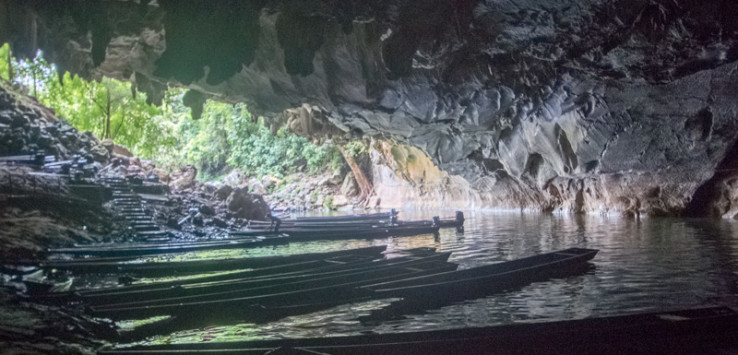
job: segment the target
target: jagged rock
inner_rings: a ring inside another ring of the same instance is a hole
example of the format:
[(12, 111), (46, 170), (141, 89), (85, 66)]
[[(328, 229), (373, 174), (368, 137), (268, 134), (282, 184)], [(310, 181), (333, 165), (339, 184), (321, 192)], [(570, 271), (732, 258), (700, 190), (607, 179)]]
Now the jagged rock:
[[(0, 41), (11, 41), (18, 56), (33, 56), (38, 48), (26, 44), (38, 43), (47, 59), (57, 64), (61, 72), (68, 70), (90, 78), (105, 75), (125, 80), (135, 79), (138, 87), (156, 99), (169, 82), (188, 86), (187, 102), (197, 111), (203, 98), (211, 96), (230, 102), (247, 102), (255, 114), (264, 115), (272, 126), (286, 125), (317, 140), (354, 136), (382, 136), (420, 149), (455, 182), (445, 192), (448, 196), (467, 195), (482, 205), (565, 209), (579, 212), (628, 208), (617, 200), (665, 186), (657, 197), (639, 196), (642, 210), (681, 212), (703, 184), (716, 185), (709, 180), (738, 137), (735, 95), (738, 58), (738, 3), (732, 0), (694, 1), (425, 1), (341, 2), (341, 6), (322, 0), (259, 2), (236, 2), (227, 7), (202, 7), (195, 11), (178, 11), (182, 4), (173, 0), (146, 2), (101, 2), (94, 10), (123, 20), (105, 22), (106, 16), (79, 17), (90, 10), (84, 1), (59, 7), (48, 1), (1, 0), (9, 15), (0, 18)], [(576, 187), (584, 181), (600, 189), (588, 195), (569, 187), (555, 197), (550, 193), (552, 180)], [(33, 142), (14, 140), (6, 143), (18, 148)], [(711, 194), (704, 208), (716, 202), (719, 194)], [(35, 31), (28, 31), (27, 18), (33, 18)], [(623, 190), (620, 181), (629, 180), (630, 191)], [(389, 178), (395, 171), (383, 171), (381, 178)], [(64, 136), (62, 145), (73, 143)]]
[(220, 218), (216, 217), (213, 218), (208, 220), (206, 220), (205, 224), (215, 226), (221, 228), (228, 228), (229, 224)]
[(213, 207), (207, 204), (201, 204), (198, 211), (204, 215), (210, 216), (215, 215), (216, 212)]
[(235, 188), (225, 202), (228, 209), (237, 217), (246, 219), (263, 220), (270, 212), (268, 207), (264, 201), (260, 196), (249, 194), (246, 190), (239, 188)]
[(216, 190), (213, 194), (213, 197), (218, 200), (225, 200), (230, 196), (233, 191), (232, 187), (228, 185), (224, 185)]
[(253, 194), (263, 195), (267, 193), (267, 191), (263, 184), (256, 179), (252, 179), (249, 181), (249, 185)]
[(345, 177), (342, 185), (340, 190), (343, 195), (348, 196), (354, 196), (358, 195), (360, 191), (357, 183), (352, 172), (349, 172)]
[(157, 176), (159, 181), (165, 184), (168, 184), (171, 180), (171, 178), (169, 174), (166, 170), (159, 168), (155, 168), (150, 171)]
[(270, 175), (269, 175), (262, 177), (262, 184), (266, 190), (273, 187), (281, 183), (282, 180)]
[(332, 204), (334, 208), (341, 208), (349, 205), (350, 202), (348, 198), (344, 195), (335, 195), (333, 198)]
[(230, 173), (223, 178), (223, 183), (224, 183), (231, 186), (238, 187), (244, 187), (245, 183), (245, 175), (238, 169), (233, 169)]
[(171, 174), (172, 180), (170, 183), (170, 186), (175, 189), (182, 189), (190, 187), (194, 184), (197, 174), (197, 170), (193, 165), (188, 165), (180, 169), (178, 173)]
[(89, 152), (92, 156), (94, 160), (100, 163), (106, 163), (109, 159), (109, 153), (107, 149), (103, 146), (101, 145), (93, 145), (89, 151)]
[(141, 167), (140, 166), (131, 164), (127, 167), (126, 172), (127, 175), (136, 175), (141, 173), (142, 171)]

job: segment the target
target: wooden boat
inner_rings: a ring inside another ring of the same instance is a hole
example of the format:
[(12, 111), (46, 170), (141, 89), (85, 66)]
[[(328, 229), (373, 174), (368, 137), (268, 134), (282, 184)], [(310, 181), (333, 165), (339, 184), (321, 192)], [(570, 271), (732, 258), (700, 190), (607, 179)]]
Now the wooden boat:
[(159, 254), (219, 249), (252, 248), (268, 245), (273, 245), (287, 242), (287, 237), (276, 235), (270, 236), (262, 236), (250, 238), (238, 238), (213, 241), (181, 242), (172, 242), (160, 244), (150, 243), (111, 243), (99, 245), (64, 248), (49, 249), (48, 253), (61, 254), (86, 255), (129, 256)]
[[(347, 225), (348, 226), (317, 228), (290, 227), (284, 228), (280, 228), (279, 232), (288, 235), (290, 241), (319, 240), (348, 239), (362, 239), (410, 236), (425, 234), (437, 234), (440, 227), (431, 225), (373, 225), (362, 228), (357, 228)], [(247, 236), (257, 234), (263, 232), (257, 231), (240, 231), (231, 233), (232, 236)]]
[[(81, 295), (87, 295), (115, 293), (119, 292), (164, 289), (175, 288), (190, 284), (225, 281), (235, 279), (241, 279), (248, 278), (252, 279), (269, 278), (280, 276), (302, 274), (311, 274), (329, 272), (356, 267), (358, 263), (348, 262), (338, 262), (332, 257), (329, 258), (305, 261), (276, 266), (253, 269), (241, 270), (234, 272), (224, 274), (212, 275), (206, 275), (183, 279), (143, 284), (129, 285), (96, 289), (82, 290), (76, 291)], [(436, 251), (432, 248), (417, 248), (404, 251), (409, 255), (419, 257), (431, 255)], [(380, 259), (375, 262), (379, 264), (388, 261)], [(354, 255), (339, 255), (340, 258)], [(384, 246), (371, 248), (383, 248)], [(363, 247), (361, 250), (368, 249)]]
[[(194, 302), (177, 302), (147, 306), (121, 307), (92, 307), (93, 314), (99, 317), (105, 317), (118, 320), (125, 319), (138, 319), (161, 315), (175, 315), (183, 325), (210, 319), (217, 315), (219, 319), (236, 319), (257, 322), (273, 319), (277, 314), (280, 318), (286, 315), (281, 310), (291, 310), (288, 312), (301, 312), (313, 309), (317, 306), (334, 305), (345, 303), (351, 300), (368, 298), (372, 293), (358, 287), (367, 284), (438, 273), (444, 271), (456, 269), (457, 265), (448, 263), (444, 261), (429, 261), (425, 263), (406, 266), (398, 266), (385, 269), (382, 274), (367, 278), (361, 278), (342, 283), (334, 284), (327, 286), (303, 288), (296, 291), (288, 291), (257, 295), (258, 296), (217, 298)], [(294, 305), (304, 305), (298, 308)]]
[(373, 291), (377, 297), (412, 297), (416, 300), (421, 299), (425, 301), (440, 298), (444, 300), (473, 298), (520, 284), (551, 277), (557, 274), (579, 269), (597, 254), (599, 250), (580, 248), (567, 249), (528, 257), (511, 261), (455, 271), (379, 283), (362, 287)]
[(271, 351), (275, 353), (351, 355), (378, 354), (431, 354), (435, 355), (480, 354), (562, 354), (679, 354), (734, 353), (738, 344), (738, 311), (728, 307), (707, 307), (690, 309), (540, 323), (528, 323), (483, 327), (414, 332), (396, 332), (384, 334), (238, 342), (207, 342), (184, 344), (143, 345), (122, 349), (100, 350), (99, 355), (146, 354), (265, 354)]
[[(73, 271), (79, 273), (128, 273), (140, 276), (158, 276), (179, 274), (196, 273), (252, 268), (265, 268), (298, 263), (303, 261), (316, 260), (322, 260), (344, 256), (362, 256), (377, 257), (386, 250), (386, 246), (377, 246), (364, 248), (337, 251), (333, 252), (270, 256), (262, 257), (225, 259), (219, 260), (206, 260), (171, 262), (124, 263), (113, 261), (90, 259), (76, 259), (68, 261), (47, 261), (40, 264), (45, 268), (50, 268)], [(337, 263), (339, 259), (331, 261), (326, 261), (325, 264)]]
[(298, 217), (294, 220), (301, 221), (317, 221), (324, 222), (343, 221), (372, 220), (388, 220), (392, 217), (397, 215), (399, 213), (393, 209), (391, 211), (378, 213), (368, 214), (352, 215), (330, 216), (302, 217)]
[(386, 260), (379, 262), (368, 262), (352, 264), (346, 268), (325, 268), (308, 273), (296, 273), (275, 275), (268, 277), (231, 279), (215, 282), (206, 282), (182, 285), (175, 288), (165, 288), (107, 293), (100, 293), (83, 297), (86, 303), (103, 307), (126, 307), (167, 304), (178, 302), (192, 302), (233, 297), (241, 297), (290, 292), (311, 288), (324, 287), (358, 281), (376, 279), (399, 268), (404, 268), (435, 262), (445, 262), (451, 253), (437, 253), (432, 255), (421, 257), (405, 257)]

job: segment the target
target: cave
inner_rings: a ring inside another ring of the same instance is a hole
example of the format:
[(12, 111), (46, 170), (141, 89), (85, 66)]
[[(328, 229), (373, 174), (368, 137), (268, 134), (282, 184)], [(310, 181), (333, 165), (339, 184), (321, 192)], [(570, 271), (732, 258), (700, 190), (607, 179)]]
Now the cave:
[[(0, 44), (9, 48), (0, 69), (0, 225), (3, 287), (0, 310), (10, 322), (0, 321), (0, 345), (33, 353), (51, 353), (60, 346), (68, 353), (123, 350), (132, 343), (158, 335), (168, 343), (207, 342), (207, 326), (216, 327), (215, 340), (294, 338), (393, 332), (389, 322), (368, 319), (385, 313), (367, 310), (377, 304), (335, 305), (331, 313), (250, 323), (238, 318), (208, 323), (205, 307), (186, 318), (193, 326), (180, 329), (162, 322), (161, 334), (146, 333), (147, 324), (131, 326), (90, 316), (75, 299), (75, 307), (50, 302), (48, 294), (26, 301), (40, 282), (70, 283), (79, 249), (117, 242), (145, 250), (138, 237), (182, 249), (203, 238), (218, 251), (224, 235), (253, 238), (246, 229), (292, 230), (296, 235), (316, 226), (297, 219), (320, 213), (338, 226), (348, 215), (391, 215), (388, 224), (398, 224), (395, 212), (411, 226), (439, 215), (464, 227), (402, 243), (401, 237), (387, 242), (390, 257), (409, 257), (401, 249), (432, 248), (451, 254), (462, 270), (567, 248), (600, 249), (589, 269), (458, 303), (448, 301), (398, 319), (400, 331), (505, 326), (526, 321), (567, 321), (648, 311), (657, 312), (736, 304), (738, 187), (738, 2), (727, 0), (504, 1), (500, 0), (300, 0), (120, 0), (0, 0)], [(377, 246), (360, 237), (363, 221), (350, 245), (294, 242), (270, 247), (285, 255)], [(37, 95), (53, 84), (56, 91), (86, 87), (92, 121), (69, 117), (81, 104), (64, 106), (65, 96)], [(134, 287), (147, 279), (118, 265), (118, 278), (98, 275), (83, 282)], [(646, 342), (610, 341), (611, 352), (650, 352)], [(134, 120), (132, 110), (116, 115), (117, 102), (134, 100), (149, 121)], [(213, 260), (274, 256), (266, 252), (194, 256)], [(51, 318), (78, 330), (56, 329), (38, 319), (43, 312), (55, 313)], [(693, 342), (721, 351), (720, 339), (696, 334)], [(35, 314), (40, 331), (28, 324), (11, 326), (23, 314)], [(168, 169), (164, 156), (199, 161)], [(734, 335), (738, 329), (726, 325), (715, 332)], [(113, 314), (121, 299), (99, 312)], [(675, 335), (667, 352), (680, 350)], [(36, 74), (55, 78), (39, 85)], [(152, 146), (138, 145), (136, 139), (150, 139)], [(35, 70), (40, 57), (48, 66)], [(198, 137), (194, 127), (211, 135)], [(162, 148), (174, 139), (181, 145)]]

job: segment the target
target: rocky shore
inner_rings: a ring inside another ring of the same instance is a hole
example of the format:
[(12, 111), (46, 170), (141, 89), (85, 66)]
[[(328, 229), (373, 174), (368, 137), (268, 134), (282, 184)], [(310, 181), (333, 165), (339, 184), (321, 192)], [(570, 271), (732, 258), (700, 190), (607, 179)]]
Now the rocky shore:
[(28, 262), (45, 258), (48, 248), (94, 242), (135, 240), (140, 237), (134, 225), (118, 217), (110, 201), (111, 193), (108, 181), (121, 180), (139, 190), (144, 208), (155, 226), (160, 227), (165, 237), (171, 239), (215, 238), (242, 227), (250, 220), (263, 220), (271, 212), (261, 195), (248, 193), (248, 187), (217, 186), (196, 181), (196, 168), (188, 166), (171, 175), (148, 161), (134, 157), (124, 148), (78, 131), (31, 98), (8, 91), (0, 87), (0, 156), (4, 157), (0, 165), (0, 309), (0, 347), (3, 353), (22, 354), (95, 353), (95, 349), (117, 337), (114, 324), (87, 316), (83, 309), (39, 303), (28, 297), (38, 287), (51, 283), (64, 284), (68, 280), (63, 273), (46, 273), (33, 267), (17, 267)]

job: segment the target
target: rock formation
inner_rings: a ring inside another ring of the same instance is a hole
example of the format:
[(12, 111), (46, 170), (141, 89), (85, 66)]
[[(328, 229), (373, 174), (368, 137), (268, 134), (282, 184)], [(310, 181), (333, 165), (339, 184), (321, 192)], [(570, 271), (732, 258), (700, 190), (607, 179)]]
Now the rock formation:
[(208, 1), (37, 1), (1, 0), (0, 7), (0, 41), (10, 41), (16, 54), (31, 56), (39, 49), (62, 70), (94, 78), (109, 76), (132, 81), (155, 102), (167, 84), (189, 86), (187, 101), (195, 117), (205, 98), (248, 103), (251, 110), (278, 122), (284, 111), (308, 105), (324, 126), (332, 125), (345, 135), (387, 137), (422, 150), (447, 174), (463, 178), (483, 205), (580, 212), (603, 211), (658, 214), (689, 213), (734, 217), (736, 163), (729, 155), (736, 152), (738, 75), (738, 3), (731, 0), (618, 0), (614, 1), (546, 0), (361, 1), (357, 0), (259, 1), (219, 1), (217, 8)]

